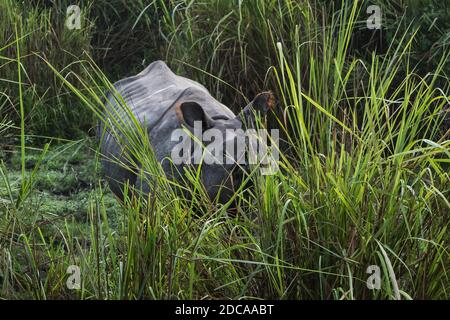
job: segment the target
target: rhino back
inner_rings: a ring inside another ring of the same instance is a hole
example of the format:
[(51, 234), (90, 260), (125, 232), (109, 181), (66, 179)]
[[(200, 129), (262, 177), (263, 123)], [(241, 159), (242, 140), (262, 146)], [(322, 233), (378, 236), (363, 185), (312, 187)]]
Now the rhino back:
[[(176, 102), (181, 99), (191, 99), (201, 104), (207, 113), (212, 116), (217, 115), (226, 115), (230, 117), (234, 116), (233, 112), (224, 105), (213, 98), (205, 87), (197, 82), (187, 78), (175, 75), (163, 61), (155, 61), (140, 73), (138, 75), (116, 82), (114, 86), (141, 125), (145, 122), (145, 125), (149, 128), (154, 127)], [(110, 106), (115, 107), (115, 103), (113, 100)], [(114, 98), (109, 94), (110, 101)], [(125, 116), (122, 113), (117, 116)]]

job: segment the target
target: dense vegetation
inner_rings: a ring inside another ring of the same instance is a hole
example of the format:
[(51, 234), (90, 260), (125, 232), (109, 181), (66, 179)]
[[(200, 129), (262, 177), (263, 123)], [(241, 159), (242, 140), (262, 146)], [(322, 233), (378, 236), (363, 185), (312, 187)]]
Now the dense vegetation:
[[(81, 1), (81, 30), (65, 28), (66, 10), (72, 1), (55, 0), (23, 2), (0, 0), (0, 298), (144, 299), (256, 298), (299, 299), (449, 299), (450, 291), (448, 268), (449, 263), (450, 163), (449, 70), (450, 17), (443, 1), (266, 1), (109, 0)], [(263, 122), (282, 131), (280, 171), (274, 175), (262, 176), (255, 169), (248, 178), (254, 187), (237, 191), (238, 215), (229, 217), (226, 207), (207, 200), (195, 175), (191, 175), (193, 201), (178, 198), (174, 190), (179, 187), (166, 180), (140, 137), (129, 147), (143, 165), (143, 171), (157, 178), (160, 189), (147, 197), (118, 203), (99, 175), (98, 147), (93, 135), (102, 110), (101, 96), (110, 83), (138, 72), (155, 59), (166, 60), (172, 69), (205, 85), (215, 97), (237, 112), (259, 91), (273, 90), (278, 99), (276, 111)], [(367, 29), (367, 6), (377, 3), (382, 11), (382, 29)], [(66, 286), (69, 265), (81, 267), (81, 290), (71, 290)], [(370, 264), (381, 268), (381, 289), (371, 291), (366, 284)]]

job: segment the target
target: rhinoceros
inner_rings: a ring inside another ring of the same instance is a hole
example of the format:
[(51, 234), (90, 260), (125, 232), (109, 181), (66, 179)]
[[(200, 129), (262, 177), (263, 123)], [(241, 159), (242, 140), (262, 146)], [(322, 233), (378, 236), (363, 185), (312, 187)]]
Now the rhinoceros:
[[(214, 129), (224, 133), (227, 128), (236, 129), (245, 128), (244, 122), (251, 124), (256, 113), (265, 113), (274, 106), (274, 99), (271, 92), (262, 92), (236, 116), (229, 108), (215, 99), (204, 86), (193, 80), (174, 74), (163, 61), (155, 61), (138, 74), (119, 81), (114, 84), (115, 92), (109, 91), (106, 95), (104, 106), (106, 110), (103, 122), (110, 122), (107, 117), (126, 118), (124, 109), (118, 107), (119, 101), (116, 97), (118, 92), (128, 109), (146, 133), (152, 150), (156, 159), (161, 165), (165, 173), (169, 178), (179, 181), (183, 178), (183, 164), (175, 165), (169, 160), (171, 153), (178, 142), (172, 141), (171, 136), (174, 130), (182, 128), (192, 131), (196, 122), (201, 122), (203, 131)], [(102, 156), (102, 172), (112, 191), (120, 200), (124, 198), (124, 185), (127, 181), (130, 186), (137, 186), (143, 191), (148, 193), (150, 189), (147, 182), (141, 181), (137, 173), (140, 165), (137, 161), (132, 164), (135, 168), (130, 170), (123, 165), (130, 162), (126, 155), (126, 139), (119, 139), (114, 131), (103, 124), (99, 127), (100, 149)], [(221, 203), (227, 202), (232, 195), (242, 176), (243, 166), (236, 164), (202, 164), (200, 178), (210, 199), (215, 199)]]

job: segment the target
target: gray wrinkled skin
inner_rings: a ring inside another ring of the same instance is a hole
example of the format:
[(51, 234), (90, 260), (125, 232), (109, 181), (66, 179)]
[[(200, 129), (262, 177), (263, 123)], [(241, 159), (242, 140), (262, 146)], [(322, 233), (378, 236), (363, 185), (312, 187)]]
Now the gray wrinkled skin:
[[(213, 98), (204, 86), (192, 80), (174, 74), (163, 61), (155, 61), (137, 75), (118, 81), (114, 85), (142, 127), (147, 131), (151, 147), (154, 152), (156, 160), (161, 163), (164, 171), (168, 177), (179, 181), (182, 177), (179, 173), (183, 171), (180, 165), (176, 167), (167, 159), (171, 154), (172, 149), (180, 141), (171, 141), (171, 135), (174, 130), (183, 126), (193, 130), (189, 125), (189, 119), (201, 120), (206, 121), (208, 128), (215, 128), (223, 132), (228, 128), (242, 128), (241, 116), (237, 116), (228, 108)], [(136, 174), (139, 169), (139, 164), (135, 164), (136, 168), (135, 172), (128, 170), (117, 164), (117, 160), (129, 164), (124, 155), (124, 148), (110, 132), (101, 128), (98, 133), (101, 138), (101, 147), (103, 174), (115, 195), (123, 200), (123, 185), (128, 179), (130, 186), (137, 186), (147, 193), (151, 190), (146, 183), (140, 181)], [(224, 203), (229, 199), (239, 181), (234, 181), (232, 171), (236, 169), (236, 165), (228, 164), (220, 165), (216, 164), (208, 165), (202, 164), (201, 179), (210, 198), (214, 200), (220, 191), (217, 201)], [(120, 110), (111, 94), (108, 94), (108, 100), (105, 106), (111, 110)], [(197, 107), (192, 113), (187, 107), (184, 113), (180, 111), (180, 105), (184, 107), (183, 103), (191, 103), (196, 102)], [(249, 105), (242, 114), (247, 115), (251, 106)], [(117, 117), (125, 117), (122, 112)]]

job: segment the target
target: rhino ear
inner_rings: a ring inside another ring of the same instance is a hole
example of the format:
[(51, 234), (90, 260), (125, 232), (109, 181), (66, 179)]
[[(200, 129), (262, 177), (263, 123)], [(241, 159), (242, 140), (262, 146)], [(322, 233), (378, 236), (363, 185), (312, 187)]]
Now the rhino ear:
[(201, 105), (196, 102), (184, 102), (179, 105), (179, 109), (177, 110), (177, 114), (181, 122), (185, 123), (193, 128), (196, 121), (201, 121), (203, 130), (205, 130), (211, 126), (211, 121), (210, 117), (206, 114)]
[(256, 113), (263, 114), (267, 113), (270, 110), (274, 109), (275, 103), (275, 97), (271, 91), (266, 91), (268, 92), (263, 92), (259, 94), (241, 111), (240, 116), (243, 121), (247, 121), (253, 124)]

